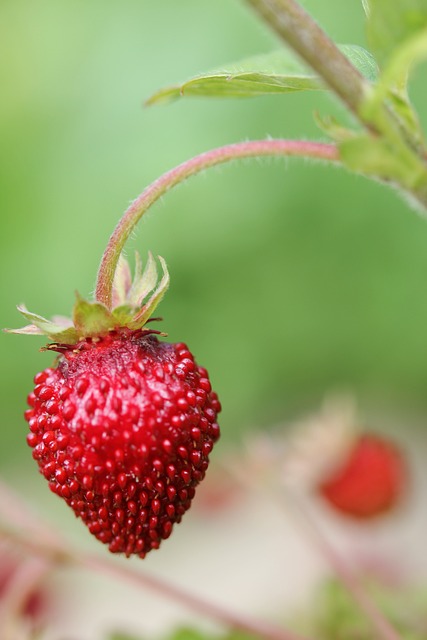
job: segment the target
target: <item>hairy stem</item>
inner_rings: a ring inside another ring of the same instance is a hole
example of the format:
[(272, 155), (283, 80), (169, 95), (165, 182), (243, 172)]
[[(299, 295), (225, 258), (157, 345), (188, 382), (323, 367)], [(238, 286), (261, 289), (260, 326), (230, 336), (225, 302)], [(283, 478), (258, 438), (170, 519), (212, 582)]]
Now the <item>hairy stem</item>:
[(420, 176), (419, 185), (402, 181), (399, 186), (409, 193), (412, 200), (420, 205), (423, 210), (427, 210), (427, 199), (426, 156), (424, 147), (407, 125), (384, 99), (378, 104), (379, 98), (370, 104), (374, 95), (374, 87), (352, 64), (309, 14), (294, 0), (245, 0), (293, 50), (322, 78), (324, 82), (343, 102), (370, 134), (388, 140), (394, 149), (390, 151), (403, 159), (407, 157), (409, 163), (417, 165)]
[(370, 90), (370, 84), (351, 63), (335, 44), (312, 18), (295, 0), (246, 0), (265, 20), (279, 36), (294, 49), (311, 68), (315, 70), (324, 81), (358, 118), (363, 121), (359, 108)]
[(96, 288), (96, 300), (111, 308), (112, 284), (118, 260), (127, 240), (144, 213), (171, 188), (206, 169), (221, 164), (237, 159), (267, 156), (293, 156), (337, 162), (339, 160), (337, 148), (330, 144), (292, 140), (275, 139), (267, 140), (251, 141), (227, 145), (201, 154), (179, 165), (166, 173), (146, 188), (124, 213), (112, 235), (103, 256), (98, 273)]

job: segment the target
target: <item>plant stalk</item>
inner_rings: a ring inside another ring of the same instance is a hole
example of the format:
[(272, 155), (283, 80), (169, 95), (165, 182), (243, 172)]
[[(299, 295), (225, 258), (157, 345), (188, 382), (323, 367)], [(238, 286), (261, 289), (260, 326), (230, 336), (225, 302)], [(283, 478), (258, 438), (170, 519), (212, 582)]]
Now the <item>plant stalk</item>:
[(365, 122), (360, 112), (360, 108), (363, 102), (370, 93), (371, 85), (353, 65), (308, 13), (294, 0), (246, 0), (249, 5), (264, 18), (270, 26), (311, 68), (315, 70), (325, 83), (345, 104), (349, 108), (362, 124), (371, 128), (370, 124)]
[[(370, 621), (378, 640), (402, 640), (400, 635), (384, 615), (370, 596), (353, 570), (335, 549), (311, 512), (310, 508), (305, 505), (304, 496), (297, 494), (290, 488), (285, 486), (285, 499), (307, 535), (312, 541), (335, 574), (341, 581), (343, 585), (360, 609)], [(280, 495), (276, 496), (280, 501)]]
[(173, 187), (183, 182), (188, 178), (199, 173), (208, 168), (234, 160), (253, 157), (274, 156), (280, 157), (295, 156), (310, 159), (317, 159), (332, 162), (339, 162), (339, 157), (336, 145), (295, 140), (273, 139), (236, 143), (217, 148), (194, 157), (169, 171), (155, 181), (142, 192), (125, 212), (115, 229), (108, 243), (99, 268), (96, 286), (96, 300), (104, 304), (107, 308), (111, 308), (112, 284), (119, 257), (126, 242), (137, 224), (147, 210), (168, 191)]
[[(296, 520), (301, 526), (306, 534), (311, 540), (314, 546), (321, 554), (354, 601), (370, 622), (377, 635), (377, 640), (401, 640), (400, 636), (372, 599), (352, 569), (337, 552), (317, 522), (316, 518), (312, 516), (311, 511), (305, 503), (305, 497), (286, 484), (282, 484), (279, 491), (275, 486), (268, 487), (273, 502), (283, 511), (286, 505), (292, 512)], [(255, 475), (242, 474), (236, 466), (225, 465), (224, 469), (245, 489), (249, 491), (259, 491), (259, 486)], [(284, 500), (283, 490), (286, 496)]]
[[(18, 528), (14, 530), (0, 523), (0, 538), (19, 546), (37, 558), (43, 567), (55, 566), (79, 566), (90, 570), (100, 571), (117, 579), (125, 581), (138, 587), (149, 589), (221, 624), (230, 628), (240, 630), (267, 640), (306, 640), (297, 634), (270, 623), (232, 612), (219, 605), (214, 604), (184, 590), (178, 586), (154, 576), (120, 565), (109, 558), (86, 553), (76, 549), (33, 513), (17, 493), (0, 481), (0, 514)], [(9, 511), (8, 507), (15, 507)]]
[(382, 105), (377, 105), (376, 109), (366, 107), (374, 95), (375, 88), (352, 64), (309, 14), (294, 0), (245, 0), (293, 50), (322, 78), (324, 82), (346, 106), (369, 133), (387, 139), (394, 149), (389, 152), (402, 156), (407, 154), (410, 162), (418, 164), (420, 175), (420, 185), (398, 183), (397, 186), (410, 195), (411, 201), (424, 212), (427, 210), (427, 174), (425, 149), (410, 129), (383, 99)]

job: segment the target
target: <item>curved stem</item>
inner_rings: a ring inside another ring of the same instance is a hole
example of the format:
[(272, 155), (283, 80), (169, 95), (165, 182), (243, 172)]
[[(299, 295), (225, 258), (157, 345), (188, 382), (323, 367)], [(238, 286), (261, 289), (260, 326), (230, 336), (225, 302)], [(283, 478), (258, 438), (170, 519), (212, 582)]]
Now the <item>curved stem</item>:
[(126, 242), (136, 225), (147, 210), (170, 189), (194, 175), (208, 168), (237, 159), (254, 157), (271, 156), (296, 156), (337, 162), (339, 158), (338, 151), (335, 145), (321, 143), (292, 140), (274, 139), (243, 142), (228, 145), (214, 149), (196, 156), (167, 172), (146, 188), (124, 213), (112, 235), (103, 256), (98, 273), (96, 288), (96, 300), (110, 308), (112, 283), (118, 260)]

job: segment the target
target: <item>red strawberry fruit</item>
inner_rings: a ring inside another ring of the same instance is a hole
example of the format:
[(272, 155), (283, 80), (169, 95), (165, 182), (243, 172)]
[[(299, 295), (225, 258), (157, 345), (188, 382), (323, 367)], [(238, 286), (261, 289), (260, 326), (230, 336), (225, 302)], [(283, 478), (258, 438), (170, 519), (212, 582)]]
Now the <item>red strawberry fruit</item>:
[(190, 507), (197, 485), (204, 478), (212, 448), (219, 436), (217, 417), (220, 407), (217, 396), (212, 390), (206, 369), (198, 366), (186, 345), (159, 341), (156, 335), (161, 333), (147, 327), (151, 314), (166, 290), (169, 280), (165, 263), (160, 257), (164, 274), (158, 287), (155, 260), (150, 256), (143, 274), (138, 256), (135, 277), (132, 283), (128, 263), (121, 257), (114, 281), (112, 310), (98, 302), (89, 302), (78, 297), (73, 311), (73, 324), (57, 317), (52, 323), (21, 308), (19, 309), (32, 324), (16, 332), (31, 334), (45, 334), (54, 342), (46, 348), (60, 353), (56, 365), (36, 375), (34, 391), (27, 397), (30, 408), (25, 415), (31, 429), (27, 439), (36, 460), (52, 491), (65, 500), (94, 536), (109, 546), (111, 552), (143, 557), (171, 534), (173, 527)]
[(382, 514), (389, 511), (397, 504), (403, 493), (407, 484), (407, 471), (405, 458), (397, 446), (383, 436), (367, 433), (356, 438), (341, 463), (324, 479), (318, 484), (318, 491), (335, 509), (344, 514), (359, 519), (368, 519)]

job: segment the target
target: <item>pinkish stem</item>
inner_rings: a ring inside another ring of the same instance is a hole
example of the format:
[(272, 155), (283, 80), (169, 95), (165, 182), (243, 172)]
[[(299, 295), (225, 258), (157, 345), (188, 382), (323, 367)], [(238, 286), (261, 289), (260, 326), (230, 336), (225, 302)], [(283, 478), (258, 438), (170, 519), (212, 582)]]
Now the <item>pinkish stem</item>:
[(292, 508), (293, 512), (312, 541), (346, 589), (360, 609), (370, 621), (378, 640), (401, 640), (401, 636), (378, 607), (360, 581), (355, 572), (334, 548), (309, 508), (305, 503), (304, 496), (285, 486), (287, 504)]
[(311, 159), (318, 159), (331, 162), (339, 162), (339, 155), (336, 146), (329, 144), (294, 140), (274, 139), (243, 142), (228, 145), (214, 149), (196, 156), (165, 173), (142, 192), (125, 212), (111, 236), (103, 256), (98, 273), (96, 288), (96, 300), (111, 308), (112, 284), (118, 260), (126, 242), (137, 224), (146, 211), (162, 196), (173, 187), (184, 181), (188, 178), (208, 168), (237, 159), (267, 156), (296, 156)]
[(0, 538), (23, 548), (32, 555), (39, 559), (42, 568), (48, 569), (49, 565), (69, 566), (67, 565), (80, 566), (90, 570), (100, 571), (117, 579), (126, 581), (136, 586), (154, 591), (192, 610), (233, 629), (238, 629), (267, 640), (305, 640), (301, 636), (273, 624), (244, 615), (237, 614), (198, 596), (187, 592), (178, 586), (151, 575), (133, 570), (115, 563), (113, 559), (84, 553), (73, 547), (32, 512), (24, 501), (12, 490), (0, 480), (0, 514), (15, 526), (16, 530), (11, 529), (0, 522)]

